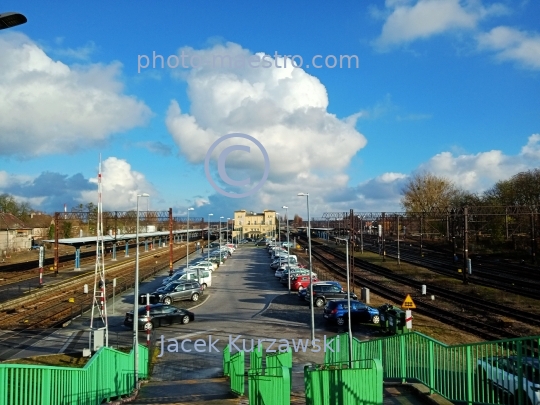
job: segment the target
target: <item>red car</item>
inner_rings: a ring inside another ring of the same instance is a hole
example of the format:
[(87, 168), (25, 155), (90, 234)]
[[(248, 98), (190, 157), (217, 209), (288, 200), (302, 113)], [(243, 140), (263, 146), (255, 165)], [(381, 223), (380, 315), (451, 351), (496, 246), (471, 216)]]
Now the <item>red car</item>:
[[(293, 280), (291, 287), (293, 290), (297, 290), (306, 288), (308, 287), (310, 283), (310, 279), (309, 275), (302, 275)], [(314, 283), (320, 281), (316, 278), (313, 278), (312, 281)]]

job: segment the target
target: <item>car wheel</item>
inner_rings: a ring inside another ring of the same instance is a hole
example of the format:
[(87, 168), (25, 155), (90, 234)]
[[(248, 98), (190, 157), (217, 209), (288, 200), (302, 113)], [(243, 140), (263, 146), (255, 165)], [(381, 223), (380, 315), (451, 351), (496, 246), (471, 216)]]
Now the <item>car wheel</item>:
[(199, 297), (199, 295), (200, 294), (196, 293), (192, 295), (191, 300), (195, 302), (196, 301), (198, 301)]
[(372, 323), (374, 324), (378, 324), (380, 323), (380, 319), (379, 315), (374, 315), (372, 319)]
[(190, 322), (190, 319), (188, 315), (184, 315), (181, 319), (181, 323), (184, 324), (186, 324)]
[(144, 330), (146, 331), (154, 329), (154, 326), (152, 322), (148, 322), (144, 324)]
[(343, 326), (345, 323), (345, 319), (342, 317), (340, 317), (336, 319), (336, 322), (338, 326)]
[(321, 307), (324, 305), (324, 299), (320, 298), (317, 298), (315, 301), (315, 306), (320, 308)]
[(172, 303), (172, 299), (170, 297), (166, 297), (164, 300), (164, 304), (169, 305)]

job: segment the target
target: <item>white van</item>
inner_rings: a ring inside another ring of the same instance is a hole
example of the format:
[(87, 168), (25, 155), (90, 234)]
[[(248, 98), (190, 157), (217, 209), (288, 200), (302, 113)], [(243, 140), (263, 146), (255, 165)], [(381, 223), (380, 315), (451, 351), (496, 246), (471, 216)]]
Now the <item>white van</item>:
[[(206, 269), (201, 269), (198, 271), (194, 271), (191, 269), (182, 274), (180, 277), (178, 277), (177, 281), (181, 281), (183, 280), (190, 281), (192, 280), (199, 281), (199, 282), (204, 290), (208, 287), (211, 287), (212, 283), (212, 272)], [(200, 277), (200, 280), (197, 279)]]

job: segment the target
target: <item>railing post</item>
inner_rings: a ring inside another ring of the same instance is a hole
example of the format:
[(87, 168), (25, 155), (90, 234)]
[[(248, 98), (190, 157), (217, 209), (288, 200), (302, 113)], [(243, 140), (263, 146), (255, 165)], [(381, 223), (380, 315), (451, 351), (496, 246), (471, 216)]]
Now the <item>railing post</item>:
[(407, 355), (406, 351), (405, 338), (409, 335), (399, 335), (400, 351), (400, 376), (402, 380), (403, 385), (404, 384), (406, 383), (407, 375)]
[(469, 345), (467, 345), (466, 350), (466, 362), (467, 384), (467, 401), (468, 405), (473, 405), (473, 392), (474, 394), (473, 385), (473, 379), (474, 367), (472, 367), (472, 352), (471, 354), (472, 347)]
[(430, 394), (434, 394), (435, 378), (435, 361), (434, 356), (435, 358), (434, 349), (434, 342), (431, 340), (429, 340), (428, 343), (429, 368), (429, 386)]
[(230, 349), (229, 345), (227, 345), (224, 350), (223, 353), (223, 370), (224, 376), (230, 376)]

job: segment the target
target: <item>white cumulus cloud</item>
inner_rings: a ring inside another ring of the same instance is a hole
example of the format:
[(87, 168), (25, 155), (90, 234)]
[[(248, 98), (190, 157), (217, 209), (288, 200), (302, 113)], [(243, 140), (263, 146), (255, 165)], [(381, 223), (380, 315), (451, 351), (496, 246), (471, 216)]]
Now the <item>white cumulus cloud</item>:
[[(102, 201), (104, 211), (125, 210), (129, 210), (136, 209), (137, 201), (137, 196), (146, 193), (150, 194), (150, 198), (159, 198), (154, 187), (146, 178), (143, 174), (132, 169), (131, 165), (126, 160), (115, 157), (110, 157), (102, 162)], [(98, 195), (97, 190), (98, 178), (90, 178), (90, 182), (96, 185), (96, 189), (81, 192), (81, 196), (78, 200), (82, 203), (93, 202), (97, 204)], [(146, 207), (145, 198), (140, 197), (139, 200), (140, 207)]]
[[(277, 68), (274, 59), (271, 68), (258, 67), (212, 66), (204, 65), (190, 70), (188, 74), (183, 71), (181, 77), (187, 81), (190, 101), (190, 112), (184, 112), (175, 100), (171, 101), (166, 120), (168, 129), (181, 152), (191, 163), (202, 164), (211, 145), (222, 136), (231, 133), (243, 133), (252, 136), (260, 142), (269, 154), (270, 172), (267, 184), (256, 194), (261, 204), (278, 206), (283, 205), (285, 196), (295, 196), (300, 190), (315, 191), (320, 195), (329, 193), (337, 187), (345, 186), (348, 178), (343, 172), (349, 165), (352, 157), (366, 145), (366, 138), (355, 129), (356, 116), (341, 119), (327, 111), (329, 101), (325, 86), (315, 77), (310, 75), (300, 68), (293, 68), (289, 62), (287, 67)], [(252, 180), (248, 190), (262, 177), (264, 158), (252, 142), (238, 138), (222, 143), (211, 157), (214, 162), (225, 146), (243, 145), (251, 147), (250, 153), (233, 151), (227, 160), (227, 173), (232, 179), (240, 180), (249, 176)], [(229, 43), (204, 50), (182, 49), (184, 55), (197, 56), (200, 61), (211, 61), (214, 55), (228, 55), (234, 60), (247, 60), (255, 55), (236, 44)], [(279, 60), (278, 65), (283, 66), (285, 61)]]
[(496, 3), (488, 7), (483, 6), (479, 0), (419, 0), (413, 3), (409, 1), (399, 1), (394, 0), (385, 2), (388, 15), (383, 26), (381, 34), (373, 44), (380, 50), (385, 50), (392, 46), (408, 43), (416, 40), (425, 39), (435, 35), (454, 30), (470, 30), (476, 28), (479, 21), (490, 15), (498, 15), (508, 12), (503, 5)]
[(496, 58), (500, 61), (514, 61), (526, 68), (537, 70), (540, 69), (540, 34), (521, 31), (514, 28), (503, 26), (499, 26), (486, 33), (483, 33), (478, 36), (478, 47), (482, 50), (488, 50), (496, 52)]
[(108, 65), (92, 64), (70, 66), (50, 58), (38, 45), (25, 35), (18, 33), (9, 33), (0, 37), (0, 118), (0, 155), (27, 157), (76, 151), (89, 146), (100, 144), (112, 134), (124, 131), (145, 123), (151, 115), (149, 108), (134, 97), (123, 94), (123, 86), (118, 78), (121, 68), (119, 62)]

